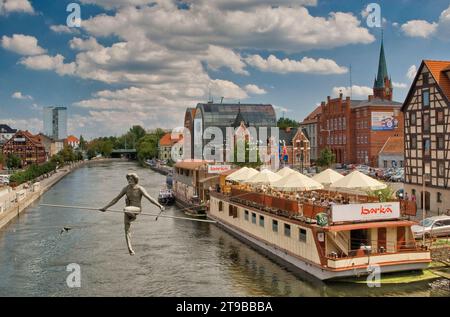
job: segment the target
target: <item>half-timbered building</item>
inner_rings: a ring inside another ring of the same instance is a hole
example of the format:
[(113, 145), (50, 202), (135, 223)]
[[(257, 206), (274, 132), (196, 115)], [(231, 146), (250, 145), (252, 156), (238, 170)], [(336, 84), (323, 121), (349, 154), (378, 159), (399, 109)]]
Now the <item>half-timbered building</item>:
[(449, 209), (450, 199), (449, 181), (450, 177), (450, 113), (449, 109), (450, 91), (450, 61), (440, 61), (424, 60), (421, 64), (403, 105), (405, 137), (405, 190), (410, 197), (415, 196), (420, 208), (425, 201), (425, 208), (434, 212), (445, 212)]

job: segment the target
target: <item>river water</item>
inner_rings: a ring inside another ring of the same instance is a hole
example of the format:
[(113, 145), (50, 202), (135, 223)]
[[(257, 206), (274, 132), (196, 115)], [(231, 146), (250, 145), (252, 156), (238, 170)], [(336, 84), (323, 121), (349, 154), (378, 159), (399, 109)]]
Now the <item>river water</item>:
[[(80, 168), (64, 178), (18, 217), (0, 231), (0, 296), (235, 296), (450, 296), (449, 292), (437, 289), (429, 282), (373, 288), (347, 283), (323, 283), (278, 264), (244, 244), (213, 224), (170, 219), (141, 216), (132, 224), (132, 238), (136, 256), (130, 256), (127, 251), (124, 236), (122, 215), (92, 211), (40, 207), (39, 203), (101, 207), (111, 200), (126, 184), (125, 174), (133, 170), (141, 177), (140, 182), (153, 197), (157, 197), (159, 190), (165, 183), (165, 177), (130, 162), (98, 163)], [(81, 288), (69, 288), (65, 280), (71, 272), (67, 271), (67, 266), (72, 263), (79, 264), (81, 275)], [(143, 200), (144, 211), (149, 213), (158, 212), (157, 208)], [(184, 216), (176, 207), (169, 207), (165, 214)], [(73, 228), (68, 232), (60, 233), (64, 225)], [(124, 206), (123, 198), (114, 208), (118, 209)]]

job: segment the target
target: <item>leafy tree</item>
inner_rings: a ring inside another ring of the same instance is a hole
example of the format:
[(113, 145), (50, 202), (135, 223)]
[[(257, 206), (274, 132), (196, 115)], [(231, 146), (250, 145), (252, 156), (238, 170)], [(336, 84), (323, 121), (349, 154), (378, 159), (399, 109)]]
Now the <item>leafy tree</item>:
[(141, 138), (136, 147), (138, 159), (141, 163), (147, 159), (154, 158), (158, 156), (158, 143), (159, 139), (157, 135), (155, 134), (148, 134)]
[(379, 198), (380, 202), (386, 202), (394, 198), (395, 192), (395, 191), (389, 184), (386, 188), (379, 190), (367, 191), (367, 194), (368, 196), (377, 197)]
[(86, 154), (87, 154), (88, 159), (90, 160), (96, 156), (96, 153), (94, 149), (93, 148), (89, 148), (91, 149), (88, 149)]
[(17, 156), (14, 154), (10, 154), (7, 158), (7, 167), (10, 169), (16, 169), (21, 167), (21, 159)]
[(297, 128), (299, 127), (299, 123), (295, 120), (287, 118), (282, 117), (280, 118), (279, 118), (277, 123), (277, 127), (281, 129), (285, 129), (290, 127), (293, 128)]
[(4, 165), (5, 163), (5, 158), (2, 152), (0, 152), (0, 165)]
[(259, 156), (259, 151), (257, 148), (256, 153), (256, 162), (251, 162), (250, 159), (254, 160), (254, 157), (250, 158), (251, 151), (249, 141), (245, 140), (244, 150), (245, 148), (245, 155), (244, 162), (238, 162), (238, 151), (241, 147), (242, 149), (242, 144), (243, 140), (238, 140), (237, 143), (234, 148), (234, 164), (240, 167), (245, 167), (243, 166), (249, 167), (256, 168), (262, 165), (262, 163)]
[(79, 146), (81, 150), (85, 150), (87, 146), (87, 142), (86, 141), (82, 135), (80, 135), (79, 142), (80, 140)]
[(325, 167), (329, 168), (335, 161), (336, 158), (331, 149), (327, 148), (320, 152), (319, 158), (317, 159), (316, 163), (318, 166)]

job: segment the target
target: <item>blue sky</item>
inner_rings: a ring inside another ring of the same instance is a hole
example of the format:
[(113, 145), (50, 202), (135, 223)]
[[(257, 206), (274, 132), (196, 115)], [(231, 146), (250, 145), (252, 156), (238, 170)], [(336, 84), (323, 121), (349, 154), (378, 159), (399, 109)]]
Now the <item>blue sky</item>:
[[(352, 67), (353, 99), (367, 98), (377, 71), (381, 29), (368, 27), (364, 11), (370, 1), (274, 0), (186, 0), (182, 2), (173, 0), (82, 0), (78, 1), (22, 0), (0, 0), (0, 122), (37, 132), (42, 130), (42, 106), (63, 105), (69, 107), (69, 133), (90, 138), (103, 135), (120, 135), (135, 123), (150, 129), (158, 127), (169, 128), (182, 125), (185, 108), (207, 100), (209, 91), (217, 101), (223, 96), (226, 102), (270, 103), (276, 106), (278, 113), (301, 121), (319, 103), (340, 90), (347, 94), (350, 83), (349, 65)], [(395, 83), (394, 100), (403, 102), (415, 71), (422, 59), (448, 60), (450, 48), (450, 2), (441, 0), (426, 1), (410, 0), (379, 1), (383, 22), (385, 50), (389, 73)], [(81, 28), (68, 28), (66, 6), (72, 2), (79, 3), (81, 10)]]

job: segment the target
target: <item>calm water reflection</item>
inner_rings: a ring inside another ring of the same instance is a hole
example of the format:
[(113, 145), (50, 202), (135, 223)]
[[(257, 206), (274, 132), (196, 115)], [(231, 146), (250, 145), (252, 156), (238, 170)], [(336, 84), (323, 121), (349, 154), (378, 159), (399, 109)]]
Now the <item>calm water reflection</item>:
[[(161, 218), (156, 221), (151, 217), (140, 216), (132, 228), (134, 247), (137, 254), (133, 257), (128, 255), (124, 239), (122, 215), (101, 212), (40, 207), (38, 201), (18, 218), (0, 232), (0, 296), (258, 296), (449, 296), (448, 292), (434, 290), (428, 283), (400, 286), (384, 286), (378, 289), (371, 289), (362, 285), (337, 283), (325, 284), (293, 272), (252, 249), (214, 225)], [(125, 174), (134, 169), (141, 177), (141, 184), (155, 197), (165, 182), (165, 177), (127, 162), (114, 162), (95, 165), (81, 168), (62, 180), (41, 198), (42, 203), (101, 207), (118, 193), (126, 183)], [(71, 289), (66, 286), (66, 265), (77, 262), (81, 267), (81, 288)], [(156, 208), (146, 201), (144, 207), (146, 212), (157, 212)], [(174, 206), (167, 210), (167, 214), (182, 215)], [(62, 226), (69, 226), (74, 229), (60, 235)], [(123, 201), (115, 207), (123, 207)]]

